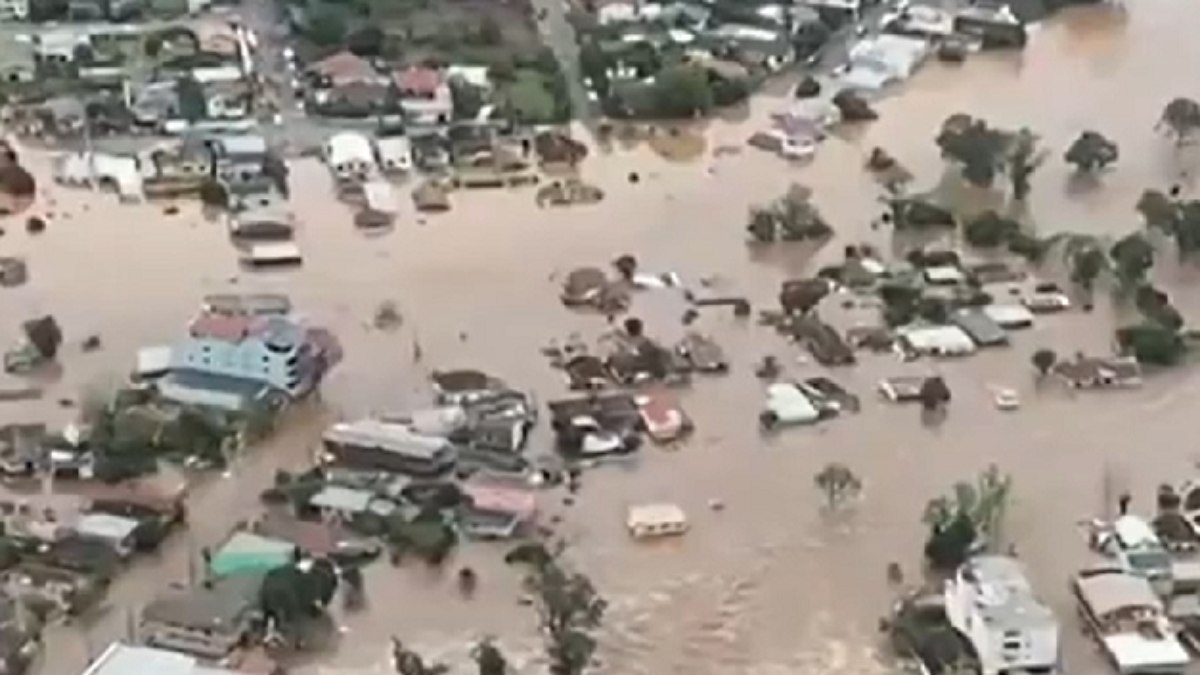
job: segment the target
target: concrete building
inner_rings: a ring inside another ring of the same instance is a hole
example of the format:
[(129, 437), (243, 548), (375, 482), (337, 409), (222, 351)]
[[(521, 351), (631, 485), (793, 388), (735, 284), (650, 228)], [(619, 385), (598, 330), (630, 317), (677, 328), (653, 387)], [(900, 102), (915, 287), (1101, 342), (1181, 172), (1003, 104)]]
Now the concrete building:
[(186, 369), (259, 381), (293, 395), (305, 393), (321, 375), (320, 350), (308, 341), (305, 329), (287, 317), (220, 316), (213, 314), (202, 314), (193, 321), (187, 338), (177, 345), (174, 352), (176, 367)]

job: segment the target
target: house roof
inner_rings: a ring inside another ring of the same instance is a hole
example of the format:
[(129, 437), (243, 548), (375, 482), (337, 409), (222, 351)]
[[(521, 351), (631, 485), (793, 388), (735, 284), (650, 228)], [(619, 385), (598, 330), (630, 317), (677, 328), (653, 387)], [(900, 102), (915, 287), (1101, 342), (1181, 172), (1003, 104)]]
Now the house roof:
[(470, 482), (462, 485), (463, 492), (470, 498), (472, 506), (478, 510), (504, 513), (526, 519), (532, 517), (536, 510), (536, 497), (531, 490), (513, 487)]
[(395, 74), (395, 81), (398, 87), (404, 92), (428, 96), (434, 95), (443, 83), (443, 77), (439, 71), (429, 68), (417, 66), (411, 66)]
[(262, 575), (249, 574), (242, 576), (218, 579), (209, 586), (200, 586), (184, 591), (172, 591), (155, 598), (142, 612), (142, 621), (169, 624), (193, 629), (219, 631), (236, 627), (246, 611), (255, 605), (262, 583)]
[(267, 140), (262, 135), (248, 134), (224, 136), (211, 139), (212, 146), (223, 156), (248, 156), (255, 157), (265, 155), (268, 150)]
[(252, 574), (261, 574), (290, 563), (296, 547), (292, 543), (243, 531), (234, 533), (213, 556), (210, 565), (211, 570), (215, 576), (226, 576)]
[(330, 79), (336, 84), (346, 84), (356, 81), (369, 81), (377, 79), (379, 75), (372, 65), (366, 60), (353, 54), (347, 50), (343, 50), (314, 63), (309, 66), (308, 71)]
[(118, 540), (130, 536), (138, 526), (138, 521), (133, 519), (104, 513), (91, 513), (83, 515), (75, 525), (75, 531), (81, 535), (101, 538)]
[(188, 331), (193, 338), (210, 339), (234, 342), (241, 341), (250, 335), (253, 321), (251, 317), (240, 315), (230, 315), (210, 313), (204, 313), (194, 319)]
[(973, 558), (964, 566), (963, 576), (969, 578), (978, 590), (980, 600), (977, 605), (989, 624), (996, 624), (999, 629), (1021, 626), (1055, 624), (1054, 614), (1035, 597), (1020, 563), (1006, 556), (987, 555)]
[(325, 508), (354, 513), (366, 512), (374, 496), (370, 491), (352, 489), (335, 485), (328, 485), (310, 499), (310, 505), (320, 508)]
[(32, 71), (36, 65), (34, 45), (12, 39), (0, 39), (0, 70), (26, 69)]
[(113, 643), (83, 671), (81, 675), (240, 675), (237, 671), (201, 666), (195, 658), (171, 651), (148, 647), (127, 645), (122, 643)]
[(1107, 570), (1080, 577), (1077, 582), (1081, 595), (1085, 598), (1095, 615), (1102, 618), (1111, 613), (1124, 608), (1138, 607), (1151, 608), (1161, 608), (1161, 604), (1148, 580), (1117, 570)]

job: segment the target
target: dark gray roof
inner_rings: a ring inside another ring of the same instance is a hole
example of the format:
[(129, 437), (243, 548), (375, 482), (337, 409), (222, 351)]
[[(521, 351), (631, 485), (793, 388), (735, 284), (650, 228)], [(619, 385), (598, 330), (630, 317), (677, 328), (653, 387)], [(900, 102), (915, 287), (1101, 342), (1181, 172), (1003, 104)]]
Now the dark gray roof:
[(236, 627), (244, 613), (255, 605), (262, 582), (262, 575), (237, 575), (217, 580), (210, 589), (202, 586), (183, 592), (171, 592), (156, 599), (142, 611), (143, 622), (153, 622), (216, 631), (227, 630)]

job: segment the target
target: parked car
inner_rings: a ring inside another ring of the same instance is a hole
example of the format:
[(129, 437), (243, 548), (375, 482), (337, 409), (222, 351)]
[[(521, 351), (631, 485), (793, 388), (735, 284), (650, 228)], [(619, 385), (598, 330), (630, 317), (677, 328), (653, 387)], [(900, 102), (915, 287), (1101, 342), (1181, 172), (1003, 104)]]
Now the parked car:
[(881, 622), (881, 629), (887, 633), (891, 648), (899, 659), (916, 664), (915, 670), (923, 675), (980, 675), (982, 671), (979, 657), (970, 640), (951, 626), (945, 610), (945, 599), (942, 593), (917, 591), (905, 595), (894, 606), (890, 615)]

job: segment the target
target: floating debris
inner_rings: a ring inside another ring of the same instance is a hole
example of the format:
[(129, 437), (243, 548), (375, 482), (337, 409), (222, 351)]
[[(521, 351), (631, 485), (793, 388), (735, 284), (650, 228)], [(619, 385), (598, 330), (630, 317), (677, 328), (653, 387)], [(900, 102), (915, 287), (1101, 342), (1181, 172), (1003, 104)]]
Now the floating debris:
[(402, 316), (394, 302), (389, 300), (381, 303), (376, 310), (373, 319), (373, 324), (376, 329), (388, 331), (398, 329), (403, 321)]
[(26, 262), (23, 259), (11, 257), (0, 257), (0, 286), (7, 287), (14, 287), (22, 285), (28, 281), (28, 270)]
[(32, 234), (39, 234), (45, 231), (47, 224), (44, 219), (36, 216), (31, 216), (26, 222), (26, 231)]

